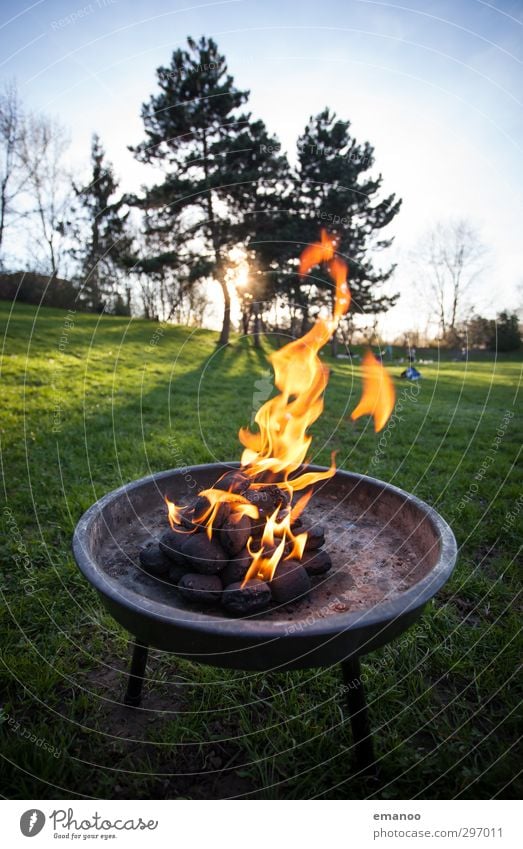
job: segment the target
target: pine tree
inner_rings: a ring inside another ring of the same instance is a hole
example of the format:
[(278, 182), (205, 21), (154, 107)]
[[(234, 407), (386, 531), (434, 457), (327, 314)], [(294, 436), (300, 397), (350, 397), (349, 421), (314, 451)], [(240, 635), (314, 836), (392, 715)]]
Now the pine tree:
[(79, 263), (82, 275), (82, 300), (90, 310), (100, 311), (110, 305), (111, 309), (128, 312), (130, 308), (129, 290), (126, 290), (126, 302), (120, 290), (123, 272), (130, 268), (133, 262), (132, 251), (132, 239), (128, 232), (128, 212), (121, 212), (126, 199), (115, 197), (119, 185), (114, 173), (113, 166), (106, 161), (106, 154), (98, 136), (93, 134), (91, 149), (91, 178), (89, 183), (83, 187), (74, 186), (75, 195), (83, 213), (83, 220), (75, 235), (78, 246), (71, 252)]
[[(349, 268), (349, 281), (352, 294), (351, 312), (373, 314), (384, 311), (394, 304), (398, 296), (386, 296), (380, 293), (380, 287), (392, 276), (394, 265), (386, 269), (376, 269), (370, 252), (378, 252), (391, 245), (392, 239), (380, 238), (380, 231), (392, 221), (399, 211), (402, 202), (392, 195), (381, 199), (382, 176), (369, 176), (368, 171), (374, 164), (374, 149), (369, 143), (359, 144), (350, 132), (350, 122), (337, 119), (336, 115), (327, 109), (310, 119), (298, 141), (298, 162), (295, 175), (295, 190), (291, 198), (290, 211), (291, 219), (287, 236), (293, 256), (297, 256), (305, 243), (317, 241), (319, 230), (323, 227), (338, 237), (338, 251), (347, 261)], [(317, 270), (306, 282), (294, 277), (295, 282), (280, 280), (281, 289), (287, 287), (301, 310), (304, 324), (308, 322), (310, 310), (331, 302), (334, 293), (332, 281), (322, 270)]]
[(252, 224), (257, 206), (275, 199), (274, 185), (278, 179), (282, 158), (278, 153), (278, 141), (269, 135), (262, 121), (252, 121), (250, 114), (238, 111), (247, 100), (249, 92), (238, 90), (227, 70), (226, 61), (213, 40), (202, 37), (198, 42), (189, 37), (187, 49), (178, 49), (173, 52), (170, 66), (157, 68), (159, 91), (141, 108), (147, 140), (132, 150), (140, 161), (160, 165), (163, 170), (163, 181), (149, 189), (136, 203), (148, 212), (146, 234), (153, 247), (162, 237), (168, 246), (159, 254), (148, 257), (141, 265), (143, 270), (168, 266), (188, 275), (189, 283), (212, 277), (218, 282), (222, 290), (224, 309), (220, 345), (229, 342), (231, 301), (227, 283), (228, 253), (235, 245), (249, 241), (255, 229)]

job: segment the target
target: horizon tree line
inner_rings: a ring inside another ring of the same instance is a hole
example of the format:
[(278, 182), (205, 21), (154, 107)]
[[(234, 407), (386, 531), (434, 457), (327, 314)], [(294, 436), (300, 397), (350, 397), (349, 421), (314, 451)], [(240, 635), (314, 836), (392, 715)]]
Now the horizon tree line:
[[(322, 308), (330, 308), (333, 297), (332, 283), (323, 269), (303, 280), (298, 275), (298, 257), (306, 244), (316, 240), (323, 226), (337, 239), (337, 249), (348, 263), (352, 300), (351, 316), (339, 328), (344, 339), (349, 338), (354, 314), (376, 316), (396, 304), (399, 295), (382, 292), (396, 265), (379, 263), (380, 254), (393, 243), (382, 231), (398, 216), (402, 201), (394, 194), (383, 196), (383, 176), (375, 171), (374, 147), (353, 137), (350, 121), (340, 120), (328, 107), (309, 119), (296, 144), (296, 163), (291, 165), (276, 136), (246, 108), (250, 93), (237, 87), (213, 38), (187, 39), (187, 46), (174, 50), (169, 64), (156, 68), (157, 88), (141, 109), (145, 140), (130, 149), (137, 160), (161, 173), (158, 182), (136, 194), (123, 193), (98, 135), (92, 136), (89, 179), (77, 186), (63, 165), (68, 136), (56, 121), (24, 112), (14, 86), (9, 84), (0, 98), (0, 142), (4, 159), (0, 177), (0, 269), (4, 264), (6, 232), (21, 222), (32, 221), (46, 272), (56, 279), (67, 260), (73, 263), (78, 302), (85, 309), (130, 313), (132, 279), (140, 290), (145, 317), (201, 323), (207, 303), (204, 290), (211, 284), (220, 288), (223, 309), (219, 343), (226, 346), (231, 333), (231, 288), (234, 284), (235, 253), (249, 269), (248, 279), (238, 292), (242, 328), (258, 345), (261, 332), (271, 327), (271, 308), (284, 302), (292, 333), (304, 333)], [(474, 233), (464, 223), (450, 234), (436, 228), (423, 256), (428, 290), (433, 298), (443, 340), (457, 333), (463, 292), (469, 287), (482, 252)], [(446, 292), (448, 275), (454, 299), (447, 317)], [(28, 254), (29, 262), (38, 265), (38, 259)]]

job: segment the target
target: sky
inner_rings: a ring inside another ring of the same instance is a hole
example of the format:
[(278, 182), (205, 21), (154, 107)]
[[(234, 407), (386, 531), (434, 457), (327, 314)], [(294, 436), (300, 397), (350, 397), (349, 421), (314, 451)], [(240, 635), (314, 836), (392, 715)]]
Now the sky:
[(523, 199), (522, 147), (523, 143), (523, 0), (469, 0), (382, 2), (378, 0), (222, 0), (215, 2), (173, 0), (79, 0), (2, 0), (0, 7), (0, 76), (16, 80), (27, 107), (55, 115), (71, 130), (71, 160), (79, 175), (86, 165), (92, 131), (99, 133), (125, 190), (133, 190), (151, 179), (147, 166), (137, 163), (126, 147), (144, 139), (139, 109), (155, 90), (155, 68), (170, 61), (172, 50), (184, 44), (187, 35), (214, 37), (238, 86), (252, 90), (249, 105), (254, 115), (263, 119), (292, 157), (296, 140), (309, 117), (328, 105), (343, 119), (350, 119), (357, 141), (369, 140), (375, 148), (376, 169), (384, 175), (383, 191), (403, 197), (402, 210), (386, 233), (396, 238), (387, 258), (399, 262), (390, 290), (402, 292), (399, 303), (382, 319), (382, 331), (388, 336), (406, 328), (424, 330), (427, 308), (419, 295), (410, 258), (424, 232), (438, 220), (465, 217), (478, 228), (489, 251), (484, 272), (473, 288), (472, 307), (492, 317), (497, 310), (521, 306), (517, 286), (522, 283)]

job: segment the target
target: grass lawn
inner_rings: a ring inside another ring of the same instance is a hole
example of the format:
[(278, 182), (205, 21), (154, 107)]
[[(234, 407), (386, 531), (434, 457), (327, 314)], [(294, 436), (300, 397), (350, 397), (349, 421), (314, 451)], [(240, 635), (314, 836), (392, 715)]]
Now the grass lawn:
[[(341, 700), (337, 669), (279, 674), (253, 674), (206, 668), (153, 651), (143, 710), (133, 711), (120, 705), (128, 660), (127, 635), (109, 616), (74, 564), (69, 545), (76, 521), (93, 501), (124, 482), (173, 466), (239, 458), (238, 427), (249, 422), (254, 403), (271, 379), (265, 357), (241, 339), (217, 354), (214, 332), (162, 326), (141, 320), (75, 314), (0, 302), (3, 353), (1, 363), (2, 574), (0, 733), (3, 759), (0, 792), (6, 798), (218, 798), (236, 796), (248, 798), (479, 798), (516, 796), (518, 765), (516, 748), (521, 575), (516, 568), (522, 533), (520, 392), (521, 361), (438, 363), (424, 366), (420, 391), (397, 380), (401, 419), (377, 438), (368, 419), (353, 425), (346, 420), (360, 393), (359, 369), (346, 360), (334, 360), (324, 415), (315, 428), (315, 461), (327, 464), (334, 448), (340, 467), (374, 475), (411, 491), (435, 506), (452, 525), (461, 549), (454, 576), (418, 624), (393, 644), (363, 660), (380, 767), (378, 782), (351, 776), (351, 733)], [(405, 366), (390, 366), (396, 376)]]

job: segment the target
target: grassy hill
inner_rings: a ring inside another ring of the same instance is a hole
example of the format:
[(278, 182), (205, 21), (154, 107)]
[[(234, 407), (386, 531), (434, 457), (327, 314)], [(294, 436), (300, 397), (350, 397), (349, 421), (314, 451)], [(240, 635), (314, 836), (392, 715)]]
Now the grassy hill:
[(462, 550), (455, 575), (415, 629), (365, 662), (368, 693), (381, 768), (378, 784), (350, 777), (351, 737), (340, 702), (337, 670), (315, 670), (277, 675), (245, 674), (206, 668), (153, 651), (145, 710), (132, 712), (120, 705), (128, 659), (127, 636), (107, 614), (74, 565), (69, 547), (76, 520), (93, 501), (122, 483), (171, 466), (240, 458), (237, 428), (250, 422), (254, 407), (272, 388), (266, 357), (241, 339), (217, 353), (215, 333), (131, 319), (73, 313), (0, 302), (1, 358), (2, 585), (2, 748), (4, 760), (0, 792), (8, 798), (119, 797), (178, 797), (339, 798), (482, 797), (515, 795), (513, 745), (516, 727), (517, 604), (522, 587), (514, 565), (521, 545), (521, 465), (518, 471), (521, 362), (440, 362), (425, 366), (419, 392), (398, 379), (399, 417), (378, 437), (367, 420), (352, 424), (347, 420), (360, 394), (360, 369), (344, 359), (333, 361), (325, 414), (315, 427), (314, 460), (325, 464), (336, 449), (338, 466), (389, 480), (433, 504), (453, 526)]

